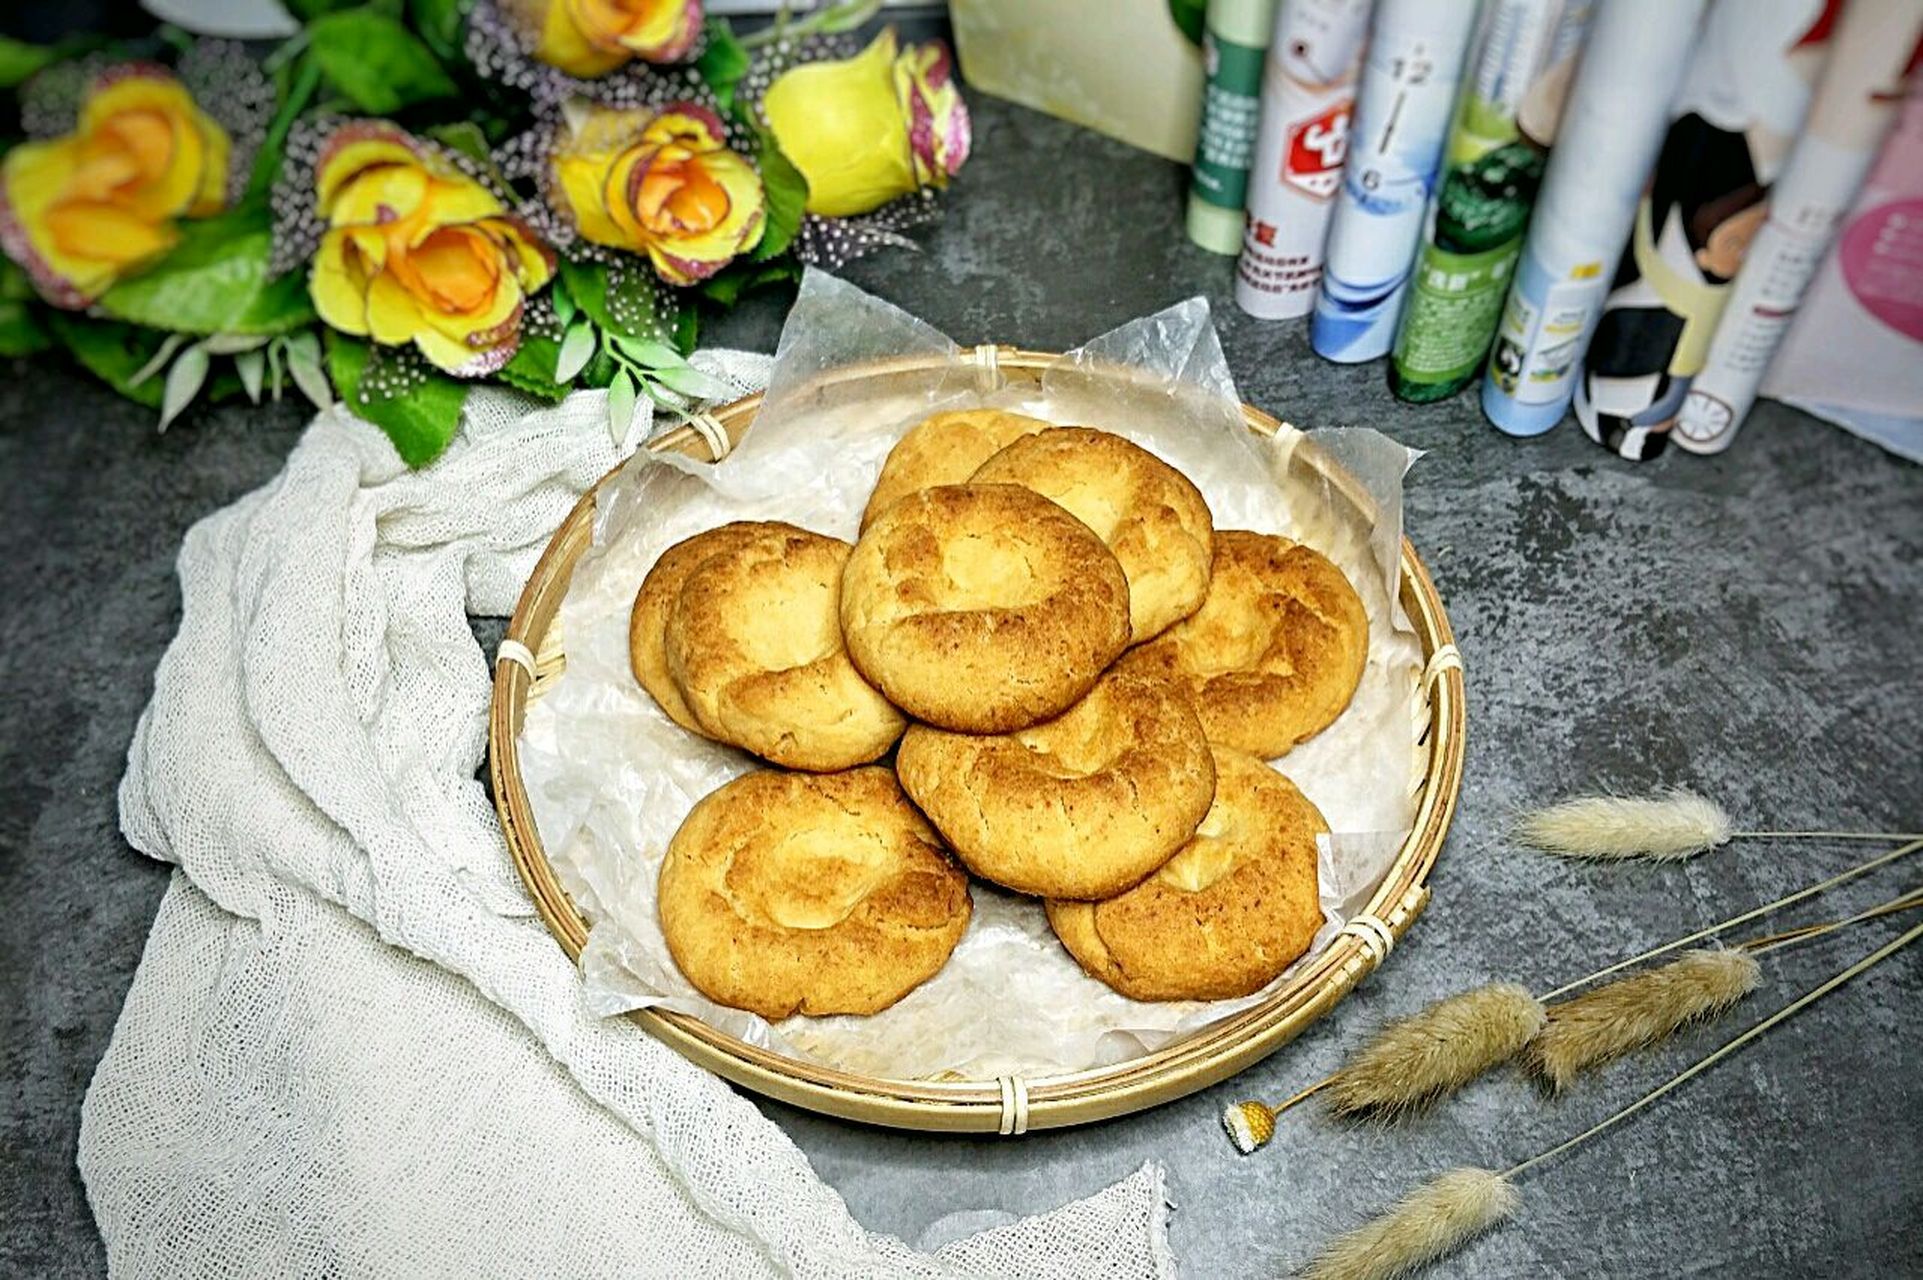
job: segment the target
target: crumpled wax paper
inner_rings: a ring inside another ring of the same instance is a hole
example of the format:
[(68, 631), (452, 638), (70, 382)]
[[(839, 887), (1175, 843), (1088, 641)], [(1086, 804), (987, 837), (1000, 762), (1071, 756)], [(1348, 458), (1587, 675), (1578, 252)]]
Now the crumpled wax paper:
[[(1217, 525), (1290, 535), (1329, 554), (1357, 586), (1372, 621), (1368, 667), (1353, 703), (1333, 726), (1276, 763), (1322, 810), (1334, 832), (1320, 850), (1321, 902), (1326, 920), (1311, 957), (1372, 894), (1413, 821), (1420, 647), (1397, 602), (1402, 474), (1416, 455), (1372, 430), (1353, 429), (1259, 438), (1248, 431), (1204, 300), (1194, 299), (1106, 334), (1049, 368), (1038, 391), (982, 366), (929, 326), (833, 277), (811, 272), (783, 332), (764, 406), (737, 449), (717, 466), (639, 452), (601, 492), (593, 545), (579, 560), (558, 618), (567, 667), (527, 712), (520, 745), (525, 781), (547, 855), (593, 927), (581, 961), (590, 1002), (608, 1015), (650, 1005), (688, 1012), (747, 1042), (855, 1072), (901, 1079), (1047, 1075), (1112, 1064), (1154, 1049), (1259, 1000), (1151, 1003), (1131, 1001), (1085, 975), (1052, 935), (1040, 902), (975, 882), (973, 922), (942, 972), (876, 1016), (794, 1017), (777, 1024), (705, 999), (674, 967), (656, 916), (657, 871), (670, 839), (697, 800), (760, 762), (674, 726), (630, 675), (627, 619), (638, 585), (663, 549), (727, 520), (778, 519), (850, 541), (887, 451), (907, 428), (935, 410), (990, 405), (1118, 432), (1185, 471), (1209, 501)], [(935, 357), (934, 369), (888, 380), (833, 378), (842, 366), (899, 357)], [(1304, 457), (1317, 448), (1341, 464), (1354, 484), (1332, 485)]]

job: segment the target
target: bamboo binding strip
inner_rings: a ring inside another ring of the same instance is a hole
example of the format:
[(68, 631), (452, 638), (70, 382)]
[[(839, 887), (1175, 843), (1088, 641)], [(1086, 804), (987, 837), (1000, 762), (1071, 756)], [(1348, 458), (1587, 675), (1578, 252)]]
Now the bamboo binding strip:
[[(1384, 960), (1428, 902), (1427, 882), (1454, 814), (1461, 783), (1465, 727), (1463, 664), (1440, 597), (1412, 543), (1402, 539), (1400, 601), (1419, 639), (1425, 661), (1414, 728), (1420, 764), (1413, 826), (1374, 896), (1319, 955), (1267, 999), (1162, 1048), (1121, 1064), (1062, 1075), (971, 1080), (896, 1080), (863, 1075), (787, 1057), (725, 1035), (689, 1014), (639, 1010), (629, 1016), (686, 1057), (743, 1087), (800, 1107), (848, 1119), (908, 1129), (1018, 1135), (1033, 1130), (1087, 1123), (1159, 1105), (1222, 1080), (1275, 1051), (1333, 1006)], [(520, 773), (517, 740), (526, 706), (566, 665), (555, 618), (575, 562), (590, 543), (596, 496), (612, 472), (579, 501), (551, 540), (523, 592), (496, 660), (489, 730), (489, 769), (494, 797), (509, 850), (542, 918), (571, 959), (578, 960), (589, 926), (562, 888), (541, 844)], [(649, 441), (647, 448), (713, 461), (738, 442), (761, 403), (758, 393), (712, 410), (696, 425), (678, 425)], [(824, 374), (814, 390), (819, 397), (852, 397), (898, 380), (927, 382), (948, 364), (939, 358), (915, 357), (845, 367)], [(1057, 355), (981, 345), (964, 357), (992, 386), (1037, 385)], [(1293, 456), (1325, 476), (1333, 494), (1366, 512), (1368, 493), (1306, 441)], [(1278, 419), (1244, 404), (1243, 417), (1251, 430), (1271, 436), (1282, 427)], [(1118, 365), (1114, 377), (1140, 377)]]

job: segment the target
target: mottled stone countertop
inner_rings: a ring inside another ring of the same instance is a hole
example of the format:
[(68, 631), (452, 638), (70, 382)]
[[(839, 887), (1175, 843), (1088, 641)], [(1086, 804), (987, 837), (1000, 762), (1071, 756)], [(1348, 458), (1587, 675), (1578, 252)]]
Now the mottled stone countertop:
[[(1506, 977), (1540, 989), (1844, 866), (1863, 851), (1830, 845), (1733, 847), (1680, 867), (1574, 867), (1516, 849), (1502, 834), (1512, 809), (1589, 786), (1701, 788), (1754, 826), (1915, 828), (1923, 814), (1923, 472), (1784, 406), (1765, 402), (1729, 455), (1631, 464), (1602, 453), (1569, 424), (1541, 440), (1514, 443), (1484, 425), (1468, 395), (1430, 408), (1397, 404), (1378, 365), (1339, 368), (1312, 356), (1303, 324), (1252, 323), (1228, 302), (1230, 263), (1190, 247), (1180, 234), (1181, 169), (1031, 112), (978, 99), (976, 157), (923, 253), (889, 253), (848, 273), (959, 339), (1060, 349), (1194, 293), (1209, 296), (1244, 397), (1304, 427), (1366, 423), (1429, 452), (1410, 477), (1406, 524), (1444, 594), (1467, 665), (1470, 729), (1466, 784), (1427, 912), (1382, 970), (1301, 1039), (1233, 1081), (1143, 1115), (1014, 1142), (875, 1131), (766, 1104), (867, 1226), (921, 1242), (1088, 1193), (1153, 1158), (1168, 1168), (1176, 1252), (1192, 1276), (1276, 1274), (1304, 1258), (1321, 1238), (1431, 1173), (1459, 1162), (1502, 1166), (1564, 1137), (1896, 932), (1888, 921), (1765, 961), (1764, 987), (1741, 1012), (1551, 1102), (1505, 1073), (1401, 1130), (1349, 1129), (1305, 1107), (1261, 1156), (1236, 1157), (1216, 1126), (1226, 1101), (1283, 1095), (1323, 1074), (1377, 1021), (1469, 984)], [(73, 1163), (81, 1097), (105, 1046), (167, 877), (119, 837), (113, 796), (132, 729), (180, 610), (172, 559), (187, 526), (273, 476), (304, 418), (295, 408), (199, 410), (158, 438), (145, 414), (54, 363), (8, 367), (0, 384), (0, 687), (0, 972), (5, 1093), (0, 1116), (0, 1273), (42, 1276), (97, 1274), (103, 1259)], [(1438, 1270), (1447, 1276), (1923, 1275), (1923, 949), (1900, 956), (1599, 1141), (1527, 1180), (1522, 1217)], [(714, 342), (771, 349), (783, 299), (769, 296), (712, 328)], [(1832, 908), (1863, 906), (1909, 885), (1899, 869), (1838, 894)]]

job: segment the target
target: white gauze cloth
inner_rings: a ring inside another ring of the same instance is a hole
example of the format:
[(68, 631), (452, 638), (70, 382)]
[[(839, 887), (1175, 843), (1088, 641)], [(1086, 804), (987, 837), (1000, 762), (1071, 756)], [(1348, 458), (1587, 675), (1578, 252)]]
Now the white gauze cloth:
[[(862, 1228), (785, 1135), (749, 1102), (624, 1019), (592, 1016), (577, 972), (544, 928), (518, 881), (481, 781), (491, 672), (466, 617), (509, 613), (539, 553), (576, 498), (618, 460), (598, 391), (547, 409), (500, 391), (474, 391), (461, 435), (435, 466), (409, 473), (380, 434), (336, 408), (314, 421), (276, 480), (195, 526), (178, 557), (185, 612), (133, 741), (120, 796), (123, 831), (138, 850), (178, 864), (114, 1035), (84, 1103), (78, 1162), (116, 1276), (1171, 1276), (1161, 1170), (1148, 1165), (1090, 1198), (923, 1253)], [(694, 362), (741, 392), (766, 380), (767, 357), (722, 351)]]

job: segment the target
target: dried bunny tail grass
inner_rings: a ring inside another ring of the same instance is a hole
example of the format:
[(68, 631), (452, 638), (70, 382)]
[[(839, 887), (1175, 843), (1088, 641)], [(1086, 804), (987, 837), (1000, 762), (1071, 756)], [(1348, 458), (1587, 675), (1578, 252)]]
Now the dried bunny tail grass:
[(1660, 798), (1637, 798), (1602, 795), (1580, 797), (1522, 814), (1516, 832), (1524, 842), (1543, 850), (1575, 858), (1606, 859), (1650, 858), (1657, 860), (1682, 860), (1726, 843), (1732, 835), (1730, 816), (1712, 800), (1678, 789)]
[(1421, 1106), (1468, 1083), (1491, 1068), (1515, 1056), (1543, 1026), (1545, 1006), (1523, 988), (1511, 983), (1496, 983), (1454, 995), (1386, 1026), (1336, 1074), (1330, 1086), (1333, 1109), (1340, 1114), (1376, 1113), (1391, 1117)]
[(1304, 1271), (1305, 1280), (1393, 1280), (1452, 1253), (1474, 1237), (1504, 1222), (1514, 1214), (1519, 1204), (1518, 1190), (1501, 1175), (1482, 1169), (1461, 1166), (1417, 1188), (1387, 1212), (1330, 1243)]
[(1744, 951), (1706, 949), (1690, 952), (1669, 963), (1601, 987), (1563, 1003), (1550, 1006), (1545, 1023), (1523, 1052), (1527, 1066), (1558, 1092), (1568, 1087), (1581, 1073), (1630, 1051), (1657, 1043), (1691, 1022), (1719, 1015), (1752, 992), (1760, 982), (1760, 968), (1755, 959)]

